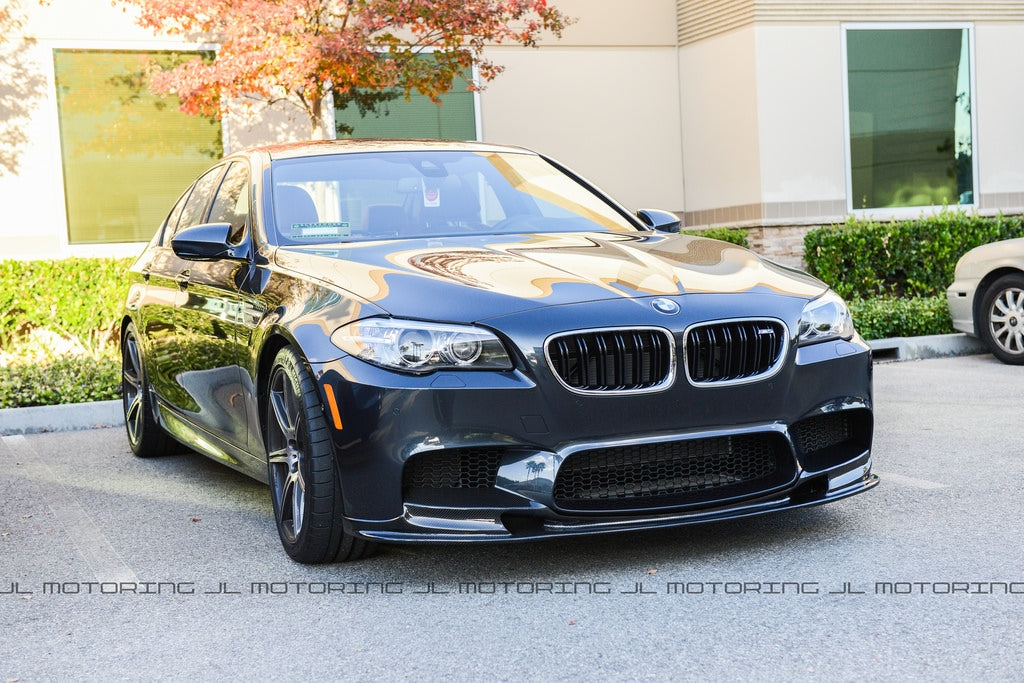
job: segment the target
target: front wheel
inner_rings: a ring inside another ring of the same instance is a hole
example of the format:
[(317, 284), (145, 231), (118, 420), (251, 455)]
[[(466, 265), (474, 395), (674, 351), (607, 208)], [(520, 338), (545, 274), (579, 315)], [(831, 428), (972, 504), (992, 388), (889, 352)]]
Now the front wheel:
[(999, 278), (986, 292), (982, 302), (978, 327), (981, 336), (998, 360), (1008, 364), (1024, 364), (1024, 275), (1012, 274)]
[(270, 373), (265, 413), (267, 459), (270, 490), (277, 527), (284, 549), (295, 561), (310, 564), (355, 560), (367, 554), (371, 546), (367, 541), (347, 533), (344, 528), (342, 490), (328, 431), (317, 388), (306, 365), (293, 349), (286, 347), (277, 354)]

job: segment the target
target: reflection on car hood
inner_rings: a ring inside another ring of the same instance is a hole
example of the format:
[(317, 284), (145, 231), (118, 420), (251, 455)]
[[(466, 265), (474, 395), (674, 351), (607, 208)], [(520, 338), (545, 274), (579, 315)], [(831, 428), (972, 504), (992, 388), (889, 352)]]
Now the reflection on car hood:
[(556, 234), (468, 236), (280, 248), (276, 256), (278, 266), (309, 275), (362, 298), (397, 316), (422, 317), (423, 301), (429, 301), (432, 319), (475, 320), (541, 307), (605, 299), (668, 296), (700, 292), (735, 293), (758, 291), (810, 298), (820, 295), (827, 287), (811, 276), (771, 263), (736, 245), (688, 235), (597, 233), (562, 233)]

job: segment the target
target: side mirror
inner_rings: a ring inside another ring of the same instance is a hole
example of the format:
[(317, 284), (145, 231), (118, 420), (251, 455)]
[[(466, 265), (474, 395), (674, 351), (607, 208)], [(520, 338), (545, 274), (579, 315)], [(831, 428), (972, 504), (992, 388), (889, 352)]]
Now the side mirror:
[(178, 232), (171, 240), (171, 247), (175, 254), (182, 259), (200, 261), (244, 258), (245, 247), (241, 245), (232, 245), (228, 243), (231, 226), (228, 222), (202, 224), (189, 227)]
[(637, 217), (649, 228), (660, 232), (673, 233), (679, 233), (681, 226), (680, 218), (675, 214), (667, 211), (652, 209), (643, 209), (636, 212)]

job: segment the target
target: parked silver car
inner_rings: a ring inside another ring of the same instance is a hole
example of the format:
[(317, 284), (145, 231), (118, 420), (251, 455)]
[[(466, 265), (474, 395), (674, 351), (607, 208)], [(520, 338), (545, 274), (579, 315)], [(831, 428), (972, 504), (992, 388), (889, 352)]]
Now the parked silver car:
[(1000, 361), (1010, 364), (1024, 364), (1024, 237), (979, 246), (969, 251), (958, 261), (953, 282), (946, 291), (954, 328), (982, 339)]

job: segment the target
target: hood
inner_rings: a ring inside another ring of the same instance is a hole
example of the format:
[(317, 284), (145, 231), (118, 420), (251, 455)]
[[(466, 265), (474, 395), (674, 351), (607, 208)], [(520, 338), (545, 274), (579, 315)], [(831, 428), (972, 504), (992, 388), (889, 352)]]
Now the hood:
[(826, 285), (806, 274), (774, 264), (741, 247), (721, 241), (692, 236), (655, 233), (560, 233), (528, 235), (493, 235), (279, 248), (275, 259), (281, 267), (321, 280), (397, 316), (459, 321), (471, 321), (543, 307), (601, 300), (713, 293), (771, 292), (804, 298), (813, 298), (826, 291)]

